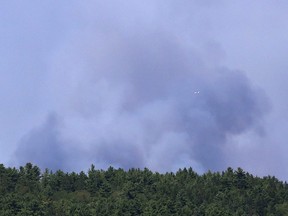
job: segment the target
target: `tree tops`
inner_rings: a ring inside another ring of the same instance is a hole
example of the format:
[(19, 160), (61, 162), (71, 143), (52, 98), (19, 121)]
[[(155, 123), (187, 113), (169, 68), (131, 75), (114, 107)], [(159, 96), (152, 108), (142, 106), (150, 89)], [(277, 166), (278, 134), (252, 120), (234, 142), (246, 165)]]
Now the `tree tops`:
[(136, 169), (123, 170), (110, 167), (106, 170), (97, 170), (93, 164), (87, 172), (74, 173), (76, 172), (67, 173), (60, 170), (53, 172), (47, 169), (42, 173), (37, 166), (27, 163), (24, 167), (14, 168), (7, 168), (0, 163), (0, 215), (83, 215), (87, 216), (92, 215), (219, 215), (223, 216), (228, 215), (288, 215), (288, 186), (274, 177), (269, 176), (261, 178), (252, 175), (239, 168), (234, 171), (231, 167), (222, 172), (208, 172), (202, 175), (197, 174), (192, 168), (179, 169), (175, 174), (171, 172), (163, 174), (153, 172), (146, 168), (142, 170)]

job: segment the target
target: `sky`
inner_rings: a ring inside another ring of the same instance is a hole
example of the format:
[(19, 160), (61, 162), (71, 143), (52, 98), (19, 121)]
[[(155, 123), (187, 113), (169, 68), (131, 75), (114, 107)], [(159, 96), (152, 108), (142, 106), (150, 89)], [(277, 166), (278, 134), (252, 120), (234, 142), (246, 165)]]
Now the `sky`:
[(288, 102), (285, 95), (288, 90), (287, 81), (288, 27), (287, 2), (283, 0), (270, 1), (190, 0), (177, 1), (167, 0), (124, 1), (112, 0), (107, 1), (93, 0), (78, 1), (72, 0), (54, 1), (14, 1), (1, 1), (0, 8), (0, 162), (8, 166), (20, 166), (30, 161), (44, 169), (74, 171), (87, 170), (93, 162), (97, 168), (105, 169), (109, 166), (125, 168), (147, 168), (160, 172), (172, 171), (191, 166), (196, 172), (217, 171), (240, 167), (256, 175), (272, 175), (288, 181), (287, 156)]

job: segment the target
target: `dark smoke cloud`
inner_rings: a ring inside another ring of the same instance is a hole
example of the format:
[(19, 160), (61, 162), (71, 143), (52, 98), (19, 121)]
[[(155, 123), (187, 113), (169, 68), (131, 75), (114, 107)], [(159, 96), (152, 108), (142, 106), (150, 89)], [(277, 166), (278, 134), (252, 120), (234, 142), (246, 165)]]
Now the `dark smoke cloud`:
[[(56, 114), (48, 116), (43, 125), (30, 131), (20, 141), (15, 154), (18, 165), (29, 161), (34, 162), (44, 168), (72, 170), (86, 169), (92, 162), (102, 169), (110, 165), (127, 168), (146, 166), (154, 170), (163, 171), (173, 170), (185, 166), (193, 166), (197, 171), (225, 169), (229, 164), (226, 159), (226, 148), (235, 144), (231, 140), (241, 135), (258, 131), (268, 107), (265, 95), (250, 82), (244, 72), (221, 66), (221, 60), (225, 54), (220, 45), (209, 37), (204, 18), (196, 13), (200, 9), (216, 4), (211, 1), (193, 1), (193, 4), (187, 2), (180, 7), (169, 1), (164, 7), (151, 1), (144, 5), (132, 1), (110, 4), (97, 2), (86, 4), (74, 2), (68, 14), (79, 24), (70, 23), (63, 35), (57, 35), (57, 45), (49, 49), (49, 55), (46, 59), (45, 78), (43, 93), (45, 101)], [(68, 22), (65, 17), (59, 25)]]
[[(59, 79), (60, 84), (57, 91), (61, 94), (63, 84), (71, 94), (68, 108), (58, 114), (64, 126), (59, 126), (49, 117), (47, 122), (42, 127), (31, 132), (22, 141), (15, 155), (23, 162), (30, 159), (44, 167), (73, 169), (71, 165), (76, 157), (79, 163), (75, 165), (75, 169), (84, 164), (95, 163), (102, 167), (112, 165), (126, 168), (147, 166), (155, 170), (165, 171), (174, 169), (178, 166), (194, 166), (201, 171), (209, 169), (216, 170), (225, 168), (226, 164), (224, 150), (228, 137), (235, 136), (257, 128), (267, 108), (263, 94), (253, 87), (247, 78), (242, 72), (220, 67), (210, 68), (205, 66), (205, 61), (193, 49), (184, 47), (172, 37), (168, 37), (163, 33), (158, 33), (156, 38), (154, 34), (143, 37), (135, 36), (132, 41), (128, 36), (105, 35), (106, 39), (101, 38), (101, 43), (95, 45), (94, 50), (85, 65), (93, 65), (88, 71), (76, 71), (77, 77), (77, 87), (69, 86), (69, 82)], [(62, 144), (69, 142), (64, 139), (73, 140), (72, 144)], [(72, 57), (71, 64), (78, 64)], [(96, 50), (100, 45), (102, 49), (100, 53)], [(111, 48), (111, 41), (117, 44)], [(63, 97), (67, 98), (66, 93)]]
[(54, 169), (52, 170), (62, 169), (66, 167), (66, 161), (65, 161), (67, 157), (64, 149), (64, 145), (60, 139), (58, 129), (58, 122), (56, 114), (50, 114), (47, 118), (42, 126), (33, 130), (23, 137), (20, 142), (21, 144), (15, 153), (14, 161), (17, 161), (18, 165), (23, 165), (28, 162), (31, 162), (41, 167), (42, 169), (47, 168)]

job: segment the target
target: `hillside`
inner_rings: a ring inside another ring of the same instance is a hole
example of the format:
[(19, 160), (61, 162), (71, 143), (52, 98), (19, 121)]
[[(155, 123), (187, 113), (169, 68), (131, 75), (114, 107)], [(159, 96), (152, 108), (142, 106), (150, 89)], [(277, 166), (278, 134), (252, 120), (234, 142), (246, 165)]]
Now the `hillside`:
[(192, 168), (182, 169), (175, 173), (158, 174), (146, 169), (131, 169), (127, 171), (110, 167), (106, 170), (98, 170), (92, 165), (87, 172), (73, 173), (65, 173), (60, 170), (52, 172), (47, 169), (42, 173), (37, 166), (27, 163), (24, 167), (14, 168), (7, 168), (1, 164), (0, 169), (0, 215), (56, 215), (108, 215), (209, 215), (217, 215), (221, 216), (230, 215), (273, 215), (277, 216), (288, 215), (288, 185), (271, 176), (261, 178), (253, 176), (239, 168), (235, 170), (229, 168), (223, 172), (208, 172), (199, 176)]

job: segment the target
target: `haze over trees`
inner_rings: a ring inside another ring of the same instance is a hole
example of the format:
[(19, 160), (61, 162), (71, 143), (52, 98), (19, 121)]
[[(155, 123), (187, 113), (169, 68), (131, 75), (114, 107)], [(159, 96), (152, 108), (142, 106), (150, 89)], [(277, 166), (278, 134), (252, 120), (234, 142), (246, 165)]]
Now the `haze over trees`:
[(15, 168), (6, 167), (1, 163), (0, 168), (0, 215), (17, 215), (21, 216), (30, 215), (81, 215), (85, 216), (94, 215), (189, 215), (222, 215), (268, 215), (283, 216), (288, 215), (288, 184), (270, 176), (261, 178), (252, 175), (239, 168), (234, 171), (231, 167), (222, 172), (208, 172), (202, 175), (197, 174), (192, 168), (179, 169), (176, 173), (168, 173), (162, 174), (153, 172), (146, 168), (142, 170), (136, 169), (123, 170), (110, 167), (106, 170), (97, 170), (92, 164), (88, 172), (66, 173), (60, 170), (53, 172), (47, 169), (43, 172), (35, 165), (28, 163), (23, 167)]

